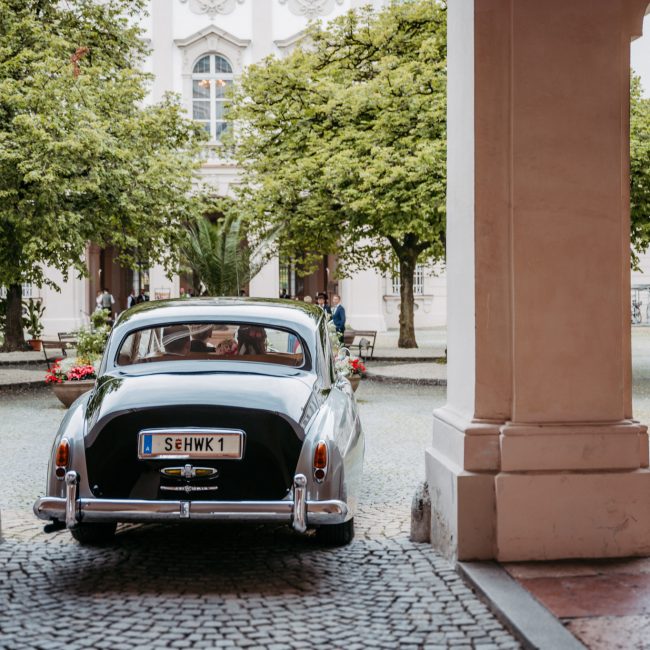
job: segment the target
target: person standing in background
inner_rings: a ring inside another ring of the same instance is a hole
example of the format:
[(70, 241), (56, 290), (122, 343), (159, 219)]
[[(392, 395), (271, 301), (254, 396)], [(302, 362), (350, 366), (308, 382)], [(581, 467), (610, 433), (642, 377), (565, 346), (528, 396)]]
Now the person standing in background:
[(112, 319), (113, 317), (113, 308), (115, 303), (115, 299), (108, 289), (104, 288), (101, 298), (101, 308), (109, 312), (109, 318)]
[(319, 292), (317, 295), (317, 303), (327, 314), (331, 315), (332, 312), (330, 307), (327, 303), (327, 294), (324, 292)]
[(128, 309), (134, 306), (138, 303), (138, 301), (135, 289), (132, 289), (127, 299), (127, 309)]
[(341, 303), (340, 296), (336, 294), (332, 295), (332, 302), (333, 306), (332, 311), (332, 320), (341, 341), (342, 341), (345, 328), (346, 316), (345, 309)]

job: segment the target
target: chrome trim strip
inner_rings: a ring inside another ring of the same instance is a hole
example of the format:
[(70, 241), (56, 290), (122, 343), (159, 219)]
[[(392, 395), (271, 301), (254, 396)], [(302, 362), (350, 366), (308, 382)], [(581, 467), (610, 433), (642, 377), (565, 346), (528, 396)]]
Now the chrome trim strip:
[[(77, 500), (78, 518), (85, 522), (115, 521), (152, 522), (179, 521), (183, 519), (196, 520), (229, 521), (291, 522), (293, 517), (294, 502), (289, 500), (281, 501), (241, 501), (237, 502), (215, 501), (166, 501), (90, 499), (83, 498)], [(328, 500), (326, 501), (305, 501), (306, 518), (310, 525), (332, 524), (343, 523), (348, 517), (348, 506), (340, 500)], [(56, 519), (65, 520), (67, 499), (56, 497), (44, 497), (37, 500), (34, 506), (36, 516), (44, 520)]]
[(305, 533), (307, 526), (306, 490), (307, 478), (302, 474), (297, 474), (294, 478), (294, 484), (293, 488), (294, 496), (293, 520), (292, 525), (295, 530), (300, 533)]
[(177, 491), (189, 493), (195, 492), (206, 491), (217, 491), (219, 486), (199, 486), (187, 485), (173, 486), (161, 485), (160, 488), (161, 491)]
[(65, 510), (65, 522), (68, 529), (75, 527), (77, 524), (77, 496), (78, 476), (77, 472), (71, 470), (66, 473), (65, 477), (66, 487)]

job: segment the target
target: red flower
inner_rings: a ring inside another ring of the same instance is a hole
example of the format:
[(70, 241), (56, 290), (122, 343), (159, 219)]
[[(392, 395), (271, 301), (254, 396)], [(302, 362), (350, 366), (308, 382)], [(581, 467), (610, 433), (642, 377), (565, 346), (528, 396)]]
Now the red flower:
[(352, 374), (357, 375), (362, 375), (366, 372), (366, 368), (362, 361), (358, 358), (352, 358), (350, 363), (352, 370)]
[(66, 372), (63, 372), (60, 366), (61, 359), (59, 359), (46, 374), (45, 381), (47, 384), (54, 383), (60, 384), (66, 381), (79, 381), (87, 379), (94, 379), (96, 375), (94, 367), (90, 365), (75, 366)]

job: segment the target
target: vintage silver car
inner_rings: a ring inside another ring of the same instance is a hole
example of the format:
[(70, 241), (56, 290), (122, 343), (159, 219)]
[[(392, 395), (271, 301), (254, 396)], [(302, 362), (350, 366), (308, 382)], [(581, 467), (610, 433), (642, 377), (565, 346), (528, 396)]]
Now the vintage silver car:
[(325, 544), (342, 545), (351, 542), (363, 463), (364, 439), (351, 384), (336, 372), (324, 314), (318, 307), (292, 301), (199, 298), (141, 304), (122, 314), (112, 330), (94, 388), (72, 404), (54, 440), (47, 480), (47, 495), (37, 500), (33, 508), (37, 517), (49, 521), (46, 532), (66, 527), (80, 543), (100, 543), (113, 537), (117, 522), (247, 521), (286, 522), (301, 534), (312, 528)]

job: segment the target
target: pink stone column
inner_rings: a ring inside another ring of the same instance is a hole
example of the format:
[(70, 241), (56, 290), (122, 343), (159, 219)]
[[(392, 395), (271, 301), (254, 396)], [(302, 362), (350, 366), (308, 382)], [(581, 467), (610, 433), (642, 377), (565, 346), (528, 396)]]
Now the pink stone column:
[(435, 412), (433, 443), (426, 453), (427, 477), (432, 497), (432, 543), (449, 556), (464, 559), (526, 560), (650, 554), (650, 480), (647, 430), (632, 419), (631, 398), (629, 212), (629, 52), (630, 39), (638, 33), (649, 0), (453, 0), (449, 4), (449, 200), (448, 211), (449, 341), (448, 405)]

